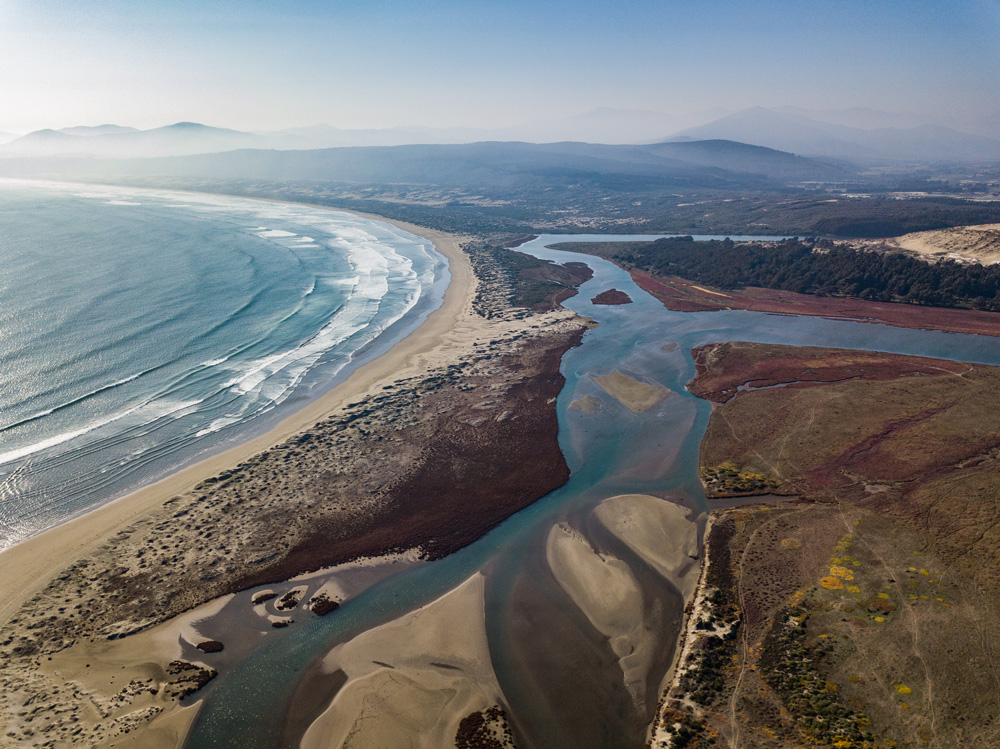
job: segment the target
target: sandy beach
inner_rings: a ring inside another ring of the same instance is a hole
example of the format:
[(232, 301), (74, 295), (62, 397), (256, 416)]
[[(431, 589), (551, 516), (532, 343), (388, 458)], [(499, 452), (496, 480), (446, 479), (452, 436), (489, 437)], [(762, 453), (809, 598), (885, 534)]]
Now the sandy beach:
[[(541, 315), (515, 310), (484, 317), (473, 308), (479, 282), (457, 236), (393, 221), (398, 227), (431, 240), (448, 261), (451, 280), (441, 304), (415, 331), (266, 433), (0, 552), (0, 643), (9, 657), (0, 674), (0, 710), (8, 737), (30, 745), (54, 740), (60, 745), (178, 746), (189, 729), (200, 703), (182, 708), (176, 698), (214, 676), (213, 657), (192, 656), (194, 640), (203, 639), (191, 622), (212, 620), (232, 592), (255, 586), (254, 574), (275, 582), (342, 561), (400, 553), (420, 546), (428, 531), (405, 518), (423, 516), (434, 527), (455, 516), (449, 535), (421, 553), (431, 557), (457, 549), (566, 479), (567, 471), (556, 442), (555, 397), (563, 383), (557, 367), (563, 351), (581, 336), (585, 326), (568, 310)], [(337, 491), (343, 479), (327, 484), (330, 471), (363, 483), (375, 477), (418, 501), (407, 505), (359, 486), (339, 488), (363, 500), (341, 511), (359, 542), (341, 542), (330, 561), (309, 554), (309, 528), (324, 519), (312, 509), (315, 492)], [(499, 477), (478, 488), (485, 509), (463, 527), (450, 504), (425, 513), (419, 499), (442, 496), (433, 479), (449, 480), (432, 461), (436, 453), (452, 455), (456, 466), (492, 464)], [(496, 440), (511, 446), (518, 430), (533, 436), (522, 444), (538, 465), (527, 467), (520, 447), (478, 454)], [(269, 609), (263, 627), (291, 616)], [(271, 534), (267, 517), (286, 519)], [(336, 585), (327, 587), (334, 600), (342, 600)]]
[(476, 282), (468, 259), (460, 249), (461, 237), (375, 216), (365, 216), (392, 224), (412, 233), (428, 238), (447, 259), (452, 278), (441, 305), (420, 327), (381, 356), (357, 369), (342, 382), (302, 409), (290, 415), (267, 433), (179, 471), (156, 483), (93, 510), (0, 552), (0, 564), (5, 572), (0, 578), (0, 623), (5, 622), (22, 604), (46, 585), (54, 575), (95, 550), (107, 539), (175, 496), (188, 491), (205, 479), (218, 474), (302, 431), (337, 409), (374, 391), (386, 380), (433, 366), (449, 351), (464, 344), (465, 336), (454, 329), (471, 307)]

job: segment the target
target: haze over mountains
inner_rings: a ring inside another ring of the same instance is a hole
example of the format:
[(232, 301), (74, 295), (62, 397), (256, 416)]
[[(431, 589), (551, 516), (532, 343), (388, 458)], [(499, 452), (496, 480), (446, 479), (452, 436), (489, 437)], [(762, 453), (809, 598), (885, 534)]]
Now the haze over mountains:
[(574, 142), (616, 144), (646, 144), (673, 141), (727, 140), (806, 156), (845, 159), (861, 163), (891, 160), (939, 162), (1000, 161), (1000, 140), (958, 130), (908, 114), (896, 114), (867, 109), (814, 111), (791, 107), (772, 109), (758, 107), (735, 112), (719, 108), (684, 116), (673, 116), (651, 111), (601, 108), (578, 116), (555, 120), (540, 120), (502, 129), (401, 127), (380, 129), (341, 129), (325, 124), (270, 132), (246, 132), (184, 122), (144, 131), (112, 124), (36, 131), (20, 137), (0, 135), (0, 156), (133, 158), (195, 155), (244, 149), (305, 150), (342, 147), (452, 144), (491, 141), (519, 141), (531, 143)]
[(662, 181), (662, 186), (716, 188), (756, 185), (763, 181), (837, 180), (847, 177), (849, 172), (840, 166), (756, 146), (724, 141), (706, 141), (633, 146), (619, 146), (579, 143), (534, 144), (519, 142), (482, 142), (478, 143), (344, 148), (305, 152), (243, 151), (166, 160), (142, 165), (144, 171), (155, 170), (180, 176), (214, 176), (225, 178), (331, 179), (361, 182), (402, 182), (474, 187), (521, 183), (526, 179), (568, 182), (596, 178), (603, 182), (613, 179), (636, 182)]
[(709, 123), (687, 129), (675, 134), (672, 138), (709, 139), (731, 139), (805, 155), (819, 155), (865, 161), (873, 159), (939, 161), (972, 161), (1000, 159), (1000, 140), (957, 131), (942, 125), (925, 123), (907, 126), (885, 126), (865, 128), (842, 124), (847, 121), (866, 121), (872, 124), (893, 122), (893, 118), (877, 116), (885, 113), (863, 112), (855, 118), (837, 117), (840, 122), (825, 122), (794, 111), (776, 111), (758, 107), (731, 114)]

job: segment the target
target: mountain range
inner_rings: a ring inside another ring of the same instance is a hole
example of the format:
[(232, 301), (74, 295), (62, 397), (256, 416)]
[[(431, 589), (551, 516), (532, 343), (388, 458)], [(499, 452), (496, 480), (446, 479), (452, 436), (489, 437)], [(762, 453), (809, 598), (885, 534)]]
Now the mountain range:
[(490, 141), (620, 143), (635, 145), (691, 141), (728, 141), (764, 147), (793, 154), (866, 163), (884, 161), (953, 162), (1000, 161), (1000, 140), (962, 131), (909, 114), (899, 114), (859, 108), (843, 110), (807, 110), (791, 107), (772, 109), (757, 107), (736, 112), (716, 108), (681, 117), (644, 110), (597, 109), (581, 115), (557, 120), (537, 120), (513, 127), (495, 129), (407, 127), (376, 129), (345, 129), (321, 125), (266, 132), (247, 132), (184, 122), (145, 131), (112, 124), (37, 131), (6, 141), (0, 132), (0, 156), (135, 158), (193, 155), (247, 149), (283, 150), (309, 150), (353, 146), (389, 146), (473, 143)]
[(187, 179), (284, 180), (451, 186), (470, 190), (501, 191), (561, 186), (571, 189), (584, 185), (619, 191), (772, 188), (805, 181), (839, 181), (853, 177), (853, 171), (841, 164), (802, 157), (772, 149), (727, 141), (686, 141), (634, 146), (620, 146), (572, 142), (544, 144), (517, 142), (491, 142), (338, 148), (292, 151), (251, 149), (173, 157), (116, 159), (74, 158), (0, 159), (0, 174), (7, 176), (59, 175), (89, 178), (147, 177), (152, 175)]

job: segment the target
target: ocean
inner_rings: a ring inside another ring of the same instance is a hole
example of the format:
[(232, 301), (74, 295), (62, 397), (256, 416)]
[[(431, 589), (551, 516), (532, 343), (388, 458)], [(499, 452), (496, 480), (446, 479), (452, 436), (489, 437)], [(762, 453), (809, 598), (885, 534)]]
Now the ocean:
[(385, 223), (323, 208), (173, 191), (0, 180), (0, 549), (259, 433), (333, 385), (362, 361), (382, 351), (416, 327), (441, 301), (448, 279), (447, 263), (429, 241)]

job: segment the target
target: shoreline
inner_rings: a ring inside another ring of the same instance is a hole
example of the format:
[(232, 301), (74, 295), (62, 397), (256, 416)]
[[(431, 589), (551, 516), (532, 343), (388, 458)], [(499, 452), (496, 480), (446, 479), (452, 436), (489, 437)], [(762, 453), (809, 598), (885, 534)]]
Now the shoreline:
[(647, 733), (649, 745), (655, 747), (671, 740), (670, 734), (665, 731), (665, 712), (679, 687), (695, 643), (700, 636), (694, 625), (705, 608), (707, 577), (710, 564), (710, 553), (709, 538), (715, 518), (715, 510), (711, 509), (707, 512), (700, 554), (699, 574), (689, 598), (686, 602), (683, 614), (683, 621), (674, 644), (674, 653), (669, 667), (660, 685), (660, 697), (650, 726)]
[(380, 355), (358, 367), (343, 380), (312, 401), (287, 416), (264, 433), (176, 471), (157, 481), (71, 518), (0, 552), (0, 560), (5, 572), (0, 582), (0, 623), (5, 623), (23, 603), (46, 586), (54, 575), (95, 550), (115, 533), (161, 506), (174, 496), (190, 490), (202, 481), (229, 469), (301, 432), (351, 401), (356, 400), (405, 370), (422, 364), (430, 352), (444, 344), (446, 337), (472, 303), (477, 285), (470, 261), (460, 248), (460, 236), (366, 213), (323, 207), (329, 209), (387, 223), (428, 240), (447, 261), (451, 279), (440, 306), (431, 312), (419, 326)]

